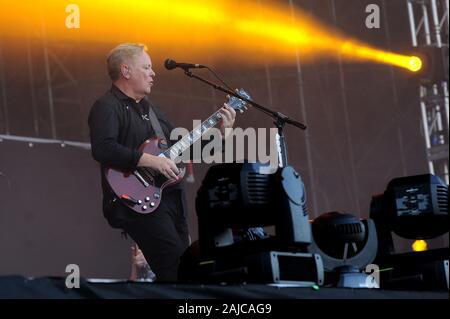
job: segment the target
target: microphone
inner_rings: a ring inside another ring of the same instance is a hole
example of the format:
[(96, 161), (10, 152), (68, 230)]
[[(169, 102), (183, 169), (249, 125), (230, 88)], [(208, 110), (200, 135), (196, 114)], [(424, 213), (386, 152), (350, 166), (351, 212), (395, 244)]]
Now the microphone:
[(181, 68), (185, 70), (192, 68), (206, 68), (206, 66), (199, 64), (182, 63), (178, 63), (174, 60), (170, 59), (166, 59), (165, 64), (164, 64), (166, 69), (169, 70), (171, 70), (177, 68)]

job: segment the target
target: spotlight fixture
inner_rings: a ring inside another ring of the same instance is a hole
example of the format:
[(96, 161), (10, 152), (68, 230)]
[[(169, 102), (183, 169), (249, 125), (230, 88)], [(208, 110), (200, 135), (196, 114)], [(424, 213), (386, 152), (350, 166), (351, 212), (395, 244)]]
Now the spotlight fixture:
[(425, 85), (439, 83), (443, 81), (448, 81), (449, 70), (448, 59), (448, 47), (443, 47), (441, 48), (430, 46), (415, 48), (414, 56), (411, 57), (410, 62), (410, 70), (414, 72), (414, 77), (420, 78), (421, 83)]
[(323, 261), (325, 273), (325, 284), (334, 286), (352, 288), (372, 288), (379, 287), (379, 283), (372, 280), (365, 272), (368, 265), (372, 263), (376, 256), (377, 252), (377, 237), (375, 225), (371, 219), (360, 219), (351, 214), (336, 212), (328, 212), (315, 219), (312, 223), (313, 242), (308, 248), (309, 251), (321, 255)]
[(395, 253), (392, 232), (403, 238), (418, 240), (432, 239), (447, 233), (449, 229), (448, 208), (448, 186), (439, 177), (429, 174), (397, 178), (390, 181), (384, 193), (372, 197), (370, 216), (376, 224), (379, 247), (375, 263), (386, 269), (391, 269), (383, 273), (381, 280), (386, 288), (441, 289), (448, 289), (449, 257), (449, 247), (423, 250), (424, 242), (417, 242), (414, 251), (403, 253)]
[(449, 228), (448, 209), (448, 186), (438, 177), (430, 174), (420, 175), (393, 179), (388, 185), (386, 191), (381, 195), (377, 195), (372, 198), (371, 209), (371, 217), (386, 228), (387, 227), (401, 237), (409, 239), (427, 239), (434, 238), (448, 232)]
[[(274, 168), (258, 163), (229, 163), (210, 167), (197, 194), (196, 204), (199, 232), (199, 241), (191, 246), (181, 260), (179, 275), (181, 281), (208, 282), (253, 282), (309, 286), (323, 283), (323, 268), (321, 256), (307, 251), (307, 247), (311, 242), (311, 228), (306, 207), (306, 193), (301, 177), (292, 167)], [(263, 231), (262, 226), (274, 226), (275, 234), (269, 236)]]

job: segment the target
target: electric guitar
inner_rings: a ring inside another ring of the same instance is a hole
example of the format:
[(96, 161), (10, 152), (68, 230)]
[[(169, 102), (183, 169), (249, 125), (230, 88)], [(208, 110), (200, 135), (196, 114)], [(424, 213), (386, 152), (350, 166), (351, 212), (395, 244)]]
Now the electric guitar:
[[(108, 166), (105, 170), (105, 177), (111, 188), (120, 200), (126, 205), (138, 213), (143, 214), (151, 213), (157, 209), (162, 199), (164, 188), (180, 183), (185, 174), (186, 168), (179, 168), (180, 173), (177, 179), (170, 179), (148, 167), (138, 167), (132, 171), (124, 171)], [(173, 160), (177, 158), (211, 128), (221, 121), (222, 115), (218, 110), (202, 123), (169, 148), (165, 150), (160, 148), (161, 143), (161, 139), (156, 137), (147, 140), (138, 148), (142, 152), (161, 157), (169, 158)], [(243, 113), (247, 103), (233, 96), (228, 98), (227, 104), (234, 109)], [(250, 100), (249, 94), (242, 89), (236, 92), (240, 96)]]

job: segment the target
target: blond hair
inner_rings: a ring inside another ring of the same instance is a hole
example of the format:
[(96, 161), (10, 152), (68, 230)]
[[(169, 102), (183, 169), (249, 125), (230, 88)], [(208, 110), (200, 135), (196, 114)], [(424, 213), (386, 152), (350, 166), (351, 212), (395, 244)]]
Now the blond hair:
[(121, 64), (126, 63), (131, 63), (131, 60), (143, 52), (147, 52), (147, 48), (145, 45), (137, 43), (125, 43), (117, 46), (111, 50), (107, 58), (107, 70), (110, 77), (113, 82), (119, 79), (121, 73), (120, 68)]

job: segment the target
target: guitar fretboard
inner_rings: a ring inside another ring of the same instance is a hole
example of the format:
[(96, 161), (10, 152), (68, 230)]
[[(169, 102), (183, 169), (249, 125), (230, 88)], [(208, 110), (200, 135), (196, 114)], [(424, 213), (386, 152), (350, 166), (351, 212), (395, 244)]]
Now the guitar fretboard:
[(171, 147), (159, 155), (174, 160), (179, 156), (186, 150), (190, 148), (194, 143), (200, 139), (203, 134), (204, 134), (210, 129), (220, 122), (222, 118), (222, 114), (218, 110), (198, 126), (193, 129), (190, 133), (186, 135)]

